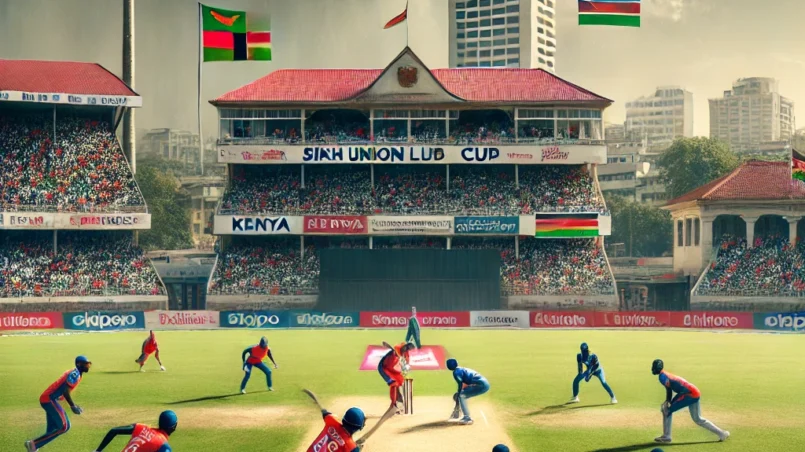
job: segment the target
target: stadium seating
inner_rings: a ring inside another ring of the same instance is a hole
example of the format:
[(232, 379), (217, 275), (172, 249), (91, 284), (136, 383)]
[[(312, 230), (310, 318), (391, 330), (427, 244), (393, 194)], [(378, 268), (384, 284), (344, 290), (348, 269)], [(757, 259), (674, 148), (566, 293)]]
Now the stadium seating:
[(696, 291), (697, 295), (775, 296), (802, 296), (805, 291), (805, 266), (803, 262), (804, 250), (801, 245), (791, 245), (786, 237), (773, 236), (756, 238), (752, 248), (747, 248), (746, 239), (724, 234), (720, 240), (716, 258), (711, 264)]
[(107, 211), (144, 211), (145, 204), (117, 140), (108, 123), (96, 120), (64, 117), (57, 121), (55, 141), (53, 135), (52, 115), (28, 115), (0, 116), (0, 200), (3, 210), (74, 211), (102, 212)]
[(0, 297), (84, 296), (99, 295), (157, 295), (165, 294), (155, 271), (141, 249), (132, 245), (130, 233), (98, 232), (63, 232), (59, 234), (58, 251), (53, 253), (52, 235), (14, 231), (0, 235)]
[(516, 186), (512, 170), (469, 165), (451, 167), (450, 186), (448, 191), (446, 171), (409, 166), (392, 167), (378, 166), (375, 170), (375, 185), (373, 191), (368, 168), (364, 165), (323, 169), (315, 168), (306, 173), (306, 183), (303, 189), (300, 171), (296, 168), (274, 165), (236, 166), (230, 187), (225, 193), (219, 209), (219, 214), (287, 214), (291, 215), (320, 214), (454, 214), (515, 215), (539, 212), (607, 212), (595, 189), (592, 179), (583, 167), (558, 165), (520, 169), (520, 187)]

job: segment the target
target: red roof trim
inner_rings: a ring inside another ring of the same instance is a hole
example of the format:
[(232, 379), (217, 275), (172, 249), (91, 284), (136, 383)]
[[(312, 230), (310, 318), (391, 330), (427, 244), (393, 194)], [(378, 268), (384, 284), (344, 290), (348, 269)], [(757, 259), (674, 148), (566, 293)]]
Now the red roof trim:
[(0, 90), (36, 93), (50, 93), (101, 96), (116, 96), (141, 97), (135, 91), (105, 67), (97, 63), (49, 61), (41, 60), (14, 60), (0, 59), (0, 86)]

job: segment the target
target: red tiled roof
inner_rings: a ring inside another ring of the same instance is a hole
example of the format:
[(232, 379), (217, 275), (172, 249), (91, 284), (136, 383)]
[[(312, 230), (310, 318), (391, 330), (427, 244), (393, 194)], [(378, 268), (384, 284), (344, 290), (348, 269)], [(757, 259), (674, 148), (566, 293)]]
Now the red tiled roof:
[(47, 93), (122, 96), (139, 96), (117, 77), (102, 66), (93, 63), (22, 60), (0, 60), (0, 91), (19, 91), (35, 93)]
[[(521, 102), (530, 103), (553, 102), (581, 102), (586, 101), (607, 102), (611, 101), (566, 81), (541, 69), (495, 68), (464, 68), (460, 69), (436, 69), (431, 72), (448, 92), (469, 102)], [(295, 69), (291, 70), (279, 70), (219, 97), (212, 103), (285, 102), (299, 102), (310, 103), (347, 101), (367, 89), (384, 71), (379, 69), (368, 70), (358, 69)]]
[(798, 181), (792, 180), (790, 162), (778, 162), (756, 161), (752, 160), (743, 164), (729, 174), (691, 191), (667, 202), (666, 206), (687, 202), (701, 200), (711, 201), (724, 200), (779, 200), (800, 199), (805, 200), (805, 183)]

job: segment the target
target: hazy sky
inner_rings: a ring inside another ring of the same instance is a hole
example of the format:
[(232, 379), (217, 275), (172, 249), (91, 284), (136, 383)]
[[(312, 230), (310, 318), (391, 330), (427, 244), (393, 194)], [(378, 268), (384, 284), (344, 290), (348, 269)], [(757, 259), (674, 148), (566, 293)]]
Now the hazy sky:
[[(717, 97), (739, 77), (765, 76), (778, 78), (782, 94), (794, 100), (797, 108), (805, 114), (805, 3), (795, 0), (643, 0), (643, 27), (638, 29), (577, 26), (576, 0), (557, 0), (557, 75), (616, 101), (606, 114), (608, 122), (623, 122), (624, 102), (652, 93), (657, 85), (679, 85), (693, 92), (695, 105), (694, 131), (699, 135), (709, 134), (708, 98)], [(385, 66), (405, 45), (405, 27), (382, 30), (383, 23), (404, 9), (405, 0), (208, 0), (214, 6), (248, 11), (254, 14), (270, 14), (274, 62), (210, 63), (204, 64), (203, 105), (205, 135), (216, 133), (215, 112), (207, 101), (279, 68), (351, 67), (368, 68)], [(136, 0), (136, 90), (144, 97), (144, 107), (137, 112), (137, 128), (171, 127), (196, 131), (198, 28), (197, 3), (193, 0)], [(121, 70), (122, 0), (0, 0), (0, 58), (96, 61), (120, 76)], [(411, 47), (430, 67), (442, 67), (447, 64), (448, 0), (410, 0)]]

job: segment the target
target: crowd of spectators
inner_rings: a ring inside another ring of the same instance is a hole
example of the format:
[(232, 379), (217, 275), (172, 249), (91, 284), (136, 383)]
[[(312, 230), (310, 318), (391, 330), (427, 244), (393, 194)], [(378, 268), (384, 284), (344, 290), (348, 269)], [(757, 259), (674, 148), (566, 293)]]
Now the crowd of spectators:
[(775, 235), (764, 237), (756, 237), (751, 248), (747, 247), (746, 239), (724, 234), (720, 241), (716, 258), (711, 264), (707, 272), (702, 279), (697, 290), (698, 295), (739, 295), (802, 296), (805, 291), (805, 250), (802, 245), (790, 244), (788, 238)]
[(99, 232), (84, 232), (80, 233), (60, 232), (57, 251), (54, 253), (52, 236), (32, 233), (6, 233), (0, 236), (0, 297), (61, 296), (114, 295), (156, 295), (164, 293), (154, 269), (141, 249), (132, 244), (130, 234)]
[(117, 140), (108, 123), (97, 120), (73, 117), (59, 117), (56, 123), (56, 139), (53, 138), (53, 121), (51, 115), (27, 115), (0, 116), (0, 203), (6, 211), (28, 209), (70, 211), (101, 211), (134, 210), (144, 207), (144, 201)]
[[(480, 239), (454, 238), (450, 249), (498, 249), (501, 254), (501, 285), (506, 294), (531, 295), (573, 295), (614, 294), (614, 287), (612, 277), (600, 246), (593, 239), (565, 240), (548, 240), (530, 239), (521, 241), (518, 260), (513, 239)], [(211, 287), (211, 293), (230, 294), (254, 293), (267, 294), (298, 294), (315, 293), (317, 289), (320, 264), (318, 250), (328, 247), (368, 248), (367, 238), (330, 242), (326, 239), (307, 241), (303, 257), (298, 239), (281, 238), (239, 244), (220, 254)], [(446, 248), (446, 240), (441, 237), (386, 237), (374, 239), (373, 249), (387, 249)]]
[(406, 166), (394, 167), (382, 166), (375, 168), (375, 182), (372, 188), (369, 169), (363, 166), (316, 169), (306, 172), (306, 185), (302, 187), (301, 171), (297, 168), (262, 165), (236, 167), (232, 177), (232, 184), (223, 197), (220, 214), (284, 214), (295, 215), (318, 214), (406, 214), (410, 215), (449, 214), (516, 215), (538, 212), (596, 212), (607, 213), (603, 201), (596, 191), (591, 177), (583, 167), (559, 165), (522, 169), (517, 187), (513, 171), (491, 167), (451, 167), (449, 190), (445, 171), (437, 171)]

